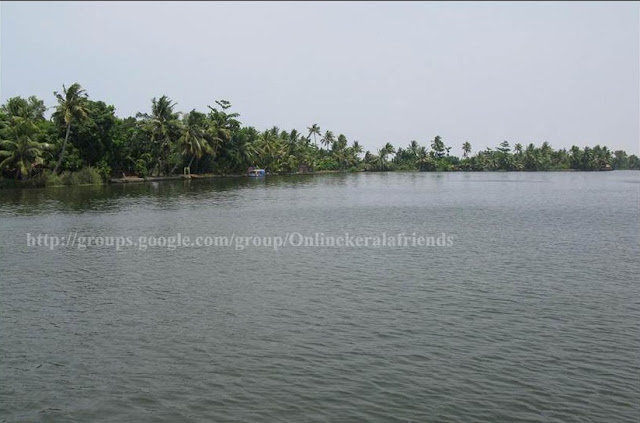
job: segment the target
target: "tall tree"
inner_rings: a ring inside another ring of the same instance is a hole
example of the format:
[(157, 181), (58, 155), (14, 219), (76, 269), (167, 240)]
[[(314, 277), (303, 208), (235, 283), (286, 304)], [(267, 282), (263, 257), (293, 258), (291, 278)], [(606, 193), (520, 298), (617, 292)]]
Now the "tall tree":
[(435, 154), (437, 158), (441, 158), (445, 156), (445, 154), (446, 148), (442, 139), (440, 136), (436, 136), (432, 142), (431, 147), (435, 153)]
[(419, 144), (416, 140), (412, 140), (409, 145), (409, 146), (408, 150), (413, 154), (411, 155), (417, 156), (420, 148)]
[(115, 115), (115, 107), (107, 104), (101, 101), (94, 101), (87, 99), (84, 105), (87, 114), (86, 118), (81, 120), (76, 123), (69, 137), (69, 144), (77, 149), (77, 152), (84, 166), (94, 166), (102, 160), (111, 161), (111, 156), (113, 152), (112, 144), (116, 136), (115, 131), (118, 119)]
[(6, 114), (7, 117), (20, 117), (36, 121), (44, 120), (44, 114), (47, 109), (43, 101), (34, 96), (30, 96), (27, 100), (21, 97), (15, 97), (9, 98), (5, 104), (0, 107), (0, 111)]
[(391, 143), (387, 142), (384, 147), (382, 147), (379, 151), (378, 155), (380, 164), (380, 170), (385, 170), (386, 168), (387, 157), (391, 154), (395, 154), (395, 149), (392, 145)]
[(321, 144), (322, 144), (326, 147), (330, 146), (335, 141), (335, 137), (332, 131), (328, 130), (327, 130), (324, 135), (321, 139)]
[(363, 148), (359, 142), (360, 141), (355, 140), (352, 144), (352, 148), (353, 152), (357, 158), (363, 151)]
[(516, 143), (514, 146), (514, 150), (517, 154), (521, 154), (523, 150), (523, 147), (521, 143)]
[[(206, 121), (206, 115), (194, 109), (184, 117), (183, 132), (178, 142), (182, 149), (182, 155), (186, 157), (191, 157), (187, 167), (191, 168), (192, 163), (195, 158), (200, 159), (206, 153), (211, 152), (212, 148), (211, 144), (207, 140), (205, 127)], [(178, 163), (173, 168), (171, 174), (175, 170)]]
[(464, 142), (462, 147), (463, 151), (463, 157), (467, 158), (469, 154), (471, 151), (471, 144), (468, 142)]
[(420, 171), (435, 170), (435, 165), (425, 146), (420, 146), (418, 149), (416, 163)]
[(316, 124), (314, 123), (312, 126), (307, 128), (309, 131), (309, 135), (308, 135), (310, 138), (313, 134), (314, 142), (317, 148), (317, 141), (316, 136), (322, 136), (320, 127)]
[(54, 115), (54, 119), (58, 118), (62, 120), (66, 126), (66, 133), (60, 155), (53, 172), (56, 175), (62, 163), (65, 153), (68, 141), (72, 123), (83, 119), (87, 117), (87, 111), (85, 107), (87, 96), (86, 92), (79, 83), (74, 83), (67, 89), (63, 84), (63, 93), (54, 92), (58, 102)]
[(615, 169), (628, 169), (629, 165), (629, 159), (626, 152), (622, 150), (615, 150), (612, 162), (612, 167)]
[(157, 159), (157, 164), (156, 168), (159, 173), (167, 173), (169, 170), (169, 154), (174, 146), (181, 133), (181, 124), (179, 120), (180, 113), (174, 112), (176, 104), (168, 96), (164, 95), (157, 99), (153, 97), (152, 101), (151, 114), (138, 114), (142, 119), (142, 128), (149, 136), (152, 146), (152, 150)]

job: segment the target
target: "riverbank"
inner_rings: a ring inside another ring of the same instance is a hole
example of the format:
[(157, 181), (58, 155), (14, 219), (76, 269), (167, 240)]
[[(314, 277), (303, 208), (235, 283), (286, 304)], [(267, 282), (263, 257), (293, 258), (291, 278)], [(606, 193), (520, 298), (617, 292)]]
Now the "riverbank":
[[(178, 175), (146, 177), (130, 176), (126, 176), (122, 178), (110, 178), (106, 181), (99, 180), (95, 177), (91, 178), (72, 178), (52, 179), (51, 177), (43, 178), (34, 178), (27, 180), (20, 180), (0, 178), (0, 189), (42, 188), (47, 187), (84, 186), (90, 185), (123, 184), (157, 182), (179, 180), (206, 179), (231, 178), (248, 178), (247, 174), (193, 174), (191, 175)], [(364, 170), (352, 171), (324, 170), (315, 172), (287, 173), (270, 174), (266, 176), (292, 176), (334, 174), (345, 173), (439, 173), (435, 171), (399, 170), (377, 171), (368, 171)], [(607, 171), (612, 171), (613, 169), (590, 171), (581, 171), (574, 169), (555, 169), (544, 171), (507, 171), (503, 170), (493, 171), (466, 170), (459, 169), (447, 171), (443, 173), (483, 173), (488, 172), (511, 173), (531, 173), (584, 172), (589, 173)]]
[[(204, 179), (221, 178), (247, 178), (247, 174), (226, 174), (222, 175), (218, 174), (192, 174), (190, 175), (174, 175), (166, 176), (144, 177), (128, 176), (121, 178), (110, 178), (109, 183), (117, 184), (128, 183), (153, 182), (176, 180)], [(326, 174), (341, 173), (340, 171), (334, 170), (327, 170), (323, 171), (294, 173), (287, 173), (269, 174), (266, 176), (289, 176), (294, 175), (298, 176), (303, 175), (311, 175)]]

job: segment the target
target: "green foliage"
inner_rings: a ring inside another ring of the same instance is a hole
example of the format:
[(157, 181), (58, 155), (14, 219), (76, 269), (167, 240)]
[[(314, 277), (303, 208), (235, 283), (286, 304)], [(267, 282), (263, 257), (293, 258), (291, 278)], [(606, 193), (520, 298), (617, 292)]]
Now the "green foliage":
[(148, 153), (143, 153), (140, 157), (135, 163), (135, 171), (138, 176), (145, 178), (150, 176), (154, 161), (153, 157)]
[(156, 162), (152, 172), (159, 175), (170, 173), (171, 166), (176, 164), (174, 160), (170, 160), (171, 153), (177, 148), (177, 141), (181, 135), (182, 127), (179, 117), (180, 113), (174, 111), (176, 104), (164, 94), (159, 99), (153, 98), (152, 101), (151, 114), (146, 114), (139, 113), (137, 117), (141, 119), (140, 123), (140, 127), (142, 134), (148, 142), (145, 151), (153, 156)]
[(104, 159), (99, 162), (95, 168), (96, 171), (100, 177), (103, 182), (108, 182), (111, 175), (112, 169), (107, 163)]
[[(86, 118), (78, 121), (70, 133), (69, 142), (78, 149), (78, 155), (83, 166), (95, 166), (99, 161), (107, 159), (108, 152), (113, 150), (112, 144), (115, 137), (115, 130), (117, 119), (115, 115), (115, 107), (106, 105), (104, 102), (87, 100), (85, 102)], [(60, 139), (64, 136), (65, 128), (61, 126)]]
[(85, 90), (78, 83), (74, 83), (67, 89), (63, 84), (63, 93), (54, 92), (58, 105), (52, 117), (57, 124), (65, 127), (65, 134), (63, 143), (60, 151), (60, 155), (53, 172), (57, 174), (64, 159), (72, 123), (84, 120), (88, 117), (87, 108), (87, 95)]
[(41, 142), (42, 138), (42, 133), (40, 129), (32, 120), (18, 116), (13, 116), (8, 120), (8, 124), (4, 125), (0, 131), (0, 170), (8, 170), (14, 172), (17, 179), (28, 179), (34, 171), (36, 167), (44, 162), (43, 155), (45, 150), (47, 150), (51, 147), (46, 143)]
[[(46, 170), (34, 177), (28, 180), (18, 181), (13, 181), (20, 184), (12, 186), (27, 187), (44, 187), (67, 186), (94, 185), (99, 185), (104, 183), (103, 179), (98, 170), (91, 167), (87, 167), (75, 172), (68, 171), (64, 171), (59, 174), (54, 174), (51, 170)], [(0, 181), (0, 187), (11, 186), (4, 181)]]
[(0, 112), (7, 116), (5, 118), (11, 118), (18, 117), (36, 122), (44, 120), (44, 115), (46, 108), (43, 101), (34, 96), (30, 96), (27, 100), (20, 97), (15, 97), (9, 98), (5, 104), (0, 107)]
[[(44, 186), (59, 186), (64, 185), (61, 175), (57, 175), (52, 172), (47, 170), (38, 178), (40, 183)], [(70, 172), (66, 172), (67, 174)]]
[(439, 135), (423, 145), (414, 139), (405, 147), (396, 147), (389, 142), (375, 151), (364, 151), (358, 140), (350, 142), (345, 134), (337, 134), (314, 123), (301, 132), (282, 130), (275, 126), (262, 131), (250, 126), (243, 126), (228, 100), (218, 100), (204, 112), (193, 110), (183, 115), (175, 109), (177, 104), (165, 95), (152, 99), (150, 112), (124, 118), (116, 117), (114, 106), (90, 99), (82, 87), (76, 83), (54, 95), (58, 103), (50, 121), (44, 118), (46, 108), (43, 101), (33, 96), (28, 98), (13, 97), (0, 106), (0, 159), (1, 187), (19, 181), (20, 186), (43, 186), (96, 184), (108, 181), (112, 175), (137, 175), (143, 177), (173, 174), (188, 166), (191, 173), (242, 174), (251, 166), (264, 168), (272, 174), (318, 171), (515, 171), (640, 169), (640, 159), (621, 150), (613, 152), (602, 146), (554, 150), (547, 141), (539, 145), (502, 142), (495, 147), (476, 152), (472, 157), (471, 142), (463, 142), (461, 159), (449, 153), (451, 149)]
[(71, 172), (68, 178), (68, 183), (65, 184), (76, 186), (77, 185), (98, 185), (103, 183), (103, 178), (100, 173), (96, 168), (90, 167), (85, 167), (80, 170), (75, 172)]

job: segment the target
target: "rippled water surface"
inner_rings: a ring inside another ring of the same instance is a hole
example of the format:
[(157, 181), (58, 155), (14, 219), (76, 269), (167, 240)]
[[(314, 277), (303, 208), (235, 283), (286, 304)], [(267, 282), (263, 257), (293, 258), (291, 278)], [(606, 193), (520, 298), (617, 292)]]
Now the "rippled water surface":
[[(640, 300), (638, 243), (640, 172), (596, 173), (389, 173), (201, 180), (94, 187), (0, 190), (0, 422), (21, 422), (183, 422), (260, 421), (283, 422), (370, 421), (385, 422), (640, 422)], [(147, 249), (102, 247), (50, 249), (26, 246), (26, 234), (48, 233), (63, 236), (75, 231), (90, 236), (252, 235), (273, 236), (287, 233), (340, 235), (346, 232), (363, 236), (398, 233), (453, 236), (453, 245), (441, 247), (327, 248), (207, 248)]]

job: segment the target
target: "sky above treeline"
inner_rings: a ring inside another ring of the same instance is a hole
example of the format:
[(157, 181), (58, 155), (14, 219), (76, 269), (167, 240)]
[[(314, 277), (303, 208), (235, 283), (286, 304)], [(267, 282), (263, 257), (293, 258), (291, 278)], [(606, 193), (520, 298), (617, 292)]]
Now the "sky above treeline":
[(79, 81), (93, 99), (115, 105), (117, 116), (124, 117), (149, 110), (152, 98), (165, 94), (178, 103), (177, 109), (186, 112), (194, 108), (204, 111), (218, 99), (229, 99), (243, 123), (263, 130), (275, 125), (282, 129), (304, 130), (313, 123), (361, 142), (366, 149), (374, 150), (389, 142), (402, 147), (414, 139), (425, 145), (437, 134), (460, 156), (462, 143), (469, 140), (475, 152), (507, 140), (512, 144), (549, 141), (554, 148), (599, 144), (637, 154), (640, 150), (640, 5), (636, 2), (486, 2), (67, 2), (0, 3), (1, 29), (0, 98), (35, 95), (54, 107), (53, 91)]

